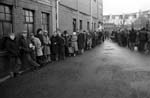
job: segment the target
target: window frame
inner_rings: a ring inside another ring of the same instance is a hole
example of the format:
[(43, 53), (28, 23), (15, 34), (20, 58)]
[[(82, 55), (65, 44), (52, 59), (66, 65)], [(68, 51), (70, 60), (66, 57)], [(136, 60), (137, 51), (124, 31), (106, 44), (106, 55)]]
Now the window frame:
[[(2, 31), (0, 35), (0, 39), (8, 35), (8, 34), (13, 32), (13, 16), (12, 12), (13, 14), (13, 10), (12, 6), (7, 5), (3, 4), (0, 4), (1, 8), (3, 8), (3, 11), (0, 11), (0, 14), (5, 16), (4, 17), (3, 19), (0, 19), (0, 22), (2, 30), (0, 31)], [(9, 28), (10, 29), (9, 33), (7, 30), (9, 29), (7, 28), (5, 28), (6, 25), (6, 23)], [(9, 17), (9, 19), (7, 19), (7, 14)], [(7, 13), (7, 11), (8, 11), (8, 12)], [(8, 25), (9, 25), (10, 26), (8, 26)], [(7, 34), (6, 32), (7, 31)]]
[[(35, 29), (34, 25), (35, 21), (34, 19), (35, 19), (34, 15), (34, 11), (29, 9), (23, 9), (24, 25), (26, 31), (27, 29), (27, 33), (34, 33), (34, 27)], [(32, 31), (30, 31), (30, 27), (28, 26), (31, 26), (32, 24)], [(27, 20), (28, 19), (30, 20)]]
[[(49, 25), (50, 27), (49, 19), (50, 21), (49, 17), (49, 13), (43, 12), (41, 13), (41, 17), (42, 29), (48, 31), (49, 33)], [(44, 19), (43, 16), (43, 15), (45, 15)], [(46, 30), (45, 28), (46, 26)]]

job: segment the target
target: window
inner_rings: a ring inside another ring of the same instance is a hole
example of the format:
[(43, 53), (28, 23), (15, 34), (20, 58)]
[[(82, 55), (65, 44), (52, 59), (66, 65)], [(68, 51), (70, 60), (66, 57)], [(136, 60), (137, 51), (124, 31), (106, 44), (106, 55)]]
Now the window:
[(45, 13), (42, 13), (42, 29), (48, 31), (49, 31), (49, 14)]
[(24, 24), (25, 30), (29, 33), (34, 33), (34, 15), (33, 11), (24, 9)]
[(82, 20), (80, 20), (80, 30), (82, 30)]
[(0, 3), (0, 38), (2, 38), (2, 37), (7, 35), (12, 32), (12, 12), (11, 7), (5, 5), (1, 5)]
[(91, 23), (87, 22), (87, 30), (90, 30), (90, 24)]
[(76, 24), (76, 20), (77, 19), (73, 18), (73, 32), (76, 32), (76, 26), (77, 22)]

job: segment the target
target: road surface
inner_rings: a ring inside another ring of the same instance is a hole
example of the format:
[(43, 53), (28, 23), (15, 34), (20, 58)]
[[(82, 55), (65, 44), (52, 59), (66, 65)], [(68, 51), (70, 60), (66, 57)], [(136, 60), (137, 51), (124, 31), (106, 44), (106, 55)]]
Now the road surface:
[(54, 62), (39, 70), (25, 74), (16, 78), (8, 80), (0, 85), (0, 98), (150, 98), (150, 56), (142, 55), (136, 52), (128, 50), (127, 48), (121, 48), (116, 44), (110, 41), (106, 41), (101, 45), (96, 47), (96, 48), (86, 52), (82, 55), (76, 56), (78, 57), (73, 57), (69, 58), (64, 61)]

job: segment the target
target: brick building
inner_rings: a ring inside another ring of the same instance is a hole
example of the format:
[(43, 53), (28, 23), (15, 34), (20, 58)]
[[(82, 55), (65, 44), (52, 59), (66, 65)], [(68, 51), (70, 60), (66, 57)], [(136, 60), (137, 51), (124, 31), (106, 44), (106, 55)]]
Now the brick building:
[(96, 30), (94, 29), (98, 28), (98, 23), (101, 22), (102, 22), (103, 12), (103, 5), (102, 0), (60, 0), (59, 5), (59, 27), (62, 31), (66, 30), (70, 33), (74, 31), (81, 30)]
[[(27, 31), (29, 33), (36, 33), (36, 32), (38, 28), (42, 28), (45, 30), (49, 31), (50, 35), (53, 29), (52, 22), (52, 12), (53, 10), (52, 1), (48, 0), (0, 0), (0, 39), (1, 39), (6, 35), (8, 35), (8, 33), (13, 32), (18, 34), (23, 31)], [(7, 71), (7, 58), (6, 53), (2, 51), (0, 51), (0, 77), (2, 72), (3, 73)], [(1, 44), (0, 47), (2, 47)]]
[(52, 32), (52, 2), (48, 0), (0, 0), (0, 37), (4, 36), (2, 35), (7, 35), (7, 33), (12, 32), (19, 33), (24, 30), (35, 33), (37, 29), (42, 27), (44, 29), (50, 31), (48, 32)]

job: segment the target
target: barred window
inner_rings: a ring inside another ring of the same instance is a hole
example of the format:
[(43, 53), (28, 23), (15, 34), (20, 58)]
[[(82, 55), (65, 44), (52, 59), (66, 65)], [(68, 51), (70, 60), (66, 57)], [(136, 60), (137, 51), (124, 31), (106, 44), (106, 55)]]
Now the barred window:
[(49, 14), (45, 13), (42, 13), (42, 29), (48, 31), (49, 31)]
[(0, 38), (2, 38), (2, 37), (7, 35), (12, 32), (12, 10), (10, 6), (0, 4)]
[(34, 33), (34, 12), (33, 11), (24, 9), (24, 22), (25, 30), (29, 33)]

